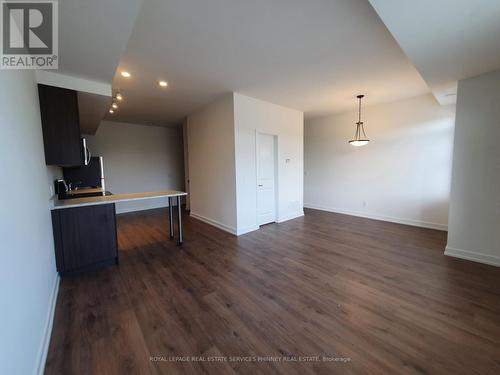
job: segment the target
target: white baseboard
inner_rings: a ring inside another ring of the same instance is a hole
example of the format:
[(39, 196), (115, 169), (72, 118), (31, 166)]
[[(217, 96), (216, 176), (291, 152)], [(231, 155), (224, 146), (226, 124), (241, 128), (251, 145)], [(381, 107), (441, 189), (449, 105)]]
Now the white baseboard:
[(248, 233), (259, 229), (259, 226), (257, 225), (253, 225), (243, 228), (238, 228), (236, 232), (237, 232), (236, 235), (238, 236), (243, 235)]
[(208, 218), (191, 211), (190, 216), (201, 221), (218, 228), (222, 230), (230, 233), (237, 236), (237, 232), (236, 228), (228, 226), (215, 220)]
[[(143, 201), (149, 203), (143, 203), (134, 205), (135, 201), (129, 202), (120, 202), (116, 203), (116, 213), (119, 214), (132, 212), (148, 210), (160, 208), (164, 208), (168, 207), (168, 202), (162, 202), (156, 203), (147, 201)], [(173, 206), (177, 206), (175, 203)]]
[[(260, 229), (258, 225), (253, 225), (243, 228), (237, 228), (231, 227), (212, 219), (206, 217), (191, 211), (190, 216), (220, 229), (232, 234), (238, 236)], [(278, 219), (277, 222), (280, 223), (293, 219), (303, 216), (305, 212), (301, 211)]]
[(289, 220), (296, 219), (296, 218), (304, 216), (304, 211), (302, 210), (295, 213), (282, 217), (278, 218), (277, 223), (281, 223)]
[(382, 215), (352, 211), (332, 207), (310, 204), (304, 204), (304, 207), (314, 209), (331, 212), (372, 219), (402, 224), (407, 225), (439, 230), (446, 231), (448, 230), (448, 226), (444, 224), (421, 221), (411, 219), (407, 219), (391, 217)]
[(44, 330), (43, 338), (39, 352), (37, 363), (37, 365), (35, 368), (35, 373), (39, 375), (43, 375), (44, 373), (51, 336), (52, 331), (56, 305), (60, 281), (60, 277), (57, 273), (53, 286), (50, 298), (49, 308), (47, 314)]
[(464, 250), (453, 248), (449, 246), (446, 246), (445, 253), (443, 253), (447, 256), (454, 257), (458, 258), (472, 261), (500, 267), (500, 257), (477, 252), (473, 251)]
[[(143, 211), (161, 208), (168, 208), (168, 199), (145, 199), (147, 200), (135, 201), (116, 202), (116, 213), (119, 214), (131, 212)], [(177, 207), (177, 203), (175, 198), (171, 207)]]

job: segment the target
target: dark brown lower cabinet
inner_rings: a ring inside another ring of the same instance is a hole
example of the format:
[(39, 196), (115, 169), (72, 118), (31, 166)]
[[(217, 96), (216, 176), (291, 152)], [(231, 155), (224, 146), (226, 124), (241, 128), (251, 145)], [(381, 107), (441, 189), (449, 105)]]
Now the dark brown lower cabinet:
[(115, 204), (108, 204), (53, 210), (52, 213), (53, 231), (54, 235), (57, 270), (61, 274), (91, 270), (110, 264), (118, 264), (118, 258), (116, 230)]

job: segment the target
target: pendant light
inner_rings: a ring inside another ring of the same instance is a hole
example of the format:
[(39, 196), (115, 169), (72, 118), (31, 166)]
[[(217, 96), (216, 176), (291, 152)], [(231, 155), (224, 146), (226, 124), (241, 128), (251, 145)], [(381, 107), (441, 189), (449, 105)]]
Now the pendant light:
[(356, 131), (354, 139), (350, 140), (349, 143), (353, 146), (359, 147), (368, 144), (369, 140), (366, 135), (364, 128), (363, 122), (361, 120), (361, 101), (364, 96), (365, 95), (358, 95), (357, 97), (359, 100), (358, 118), (358, 122), (356, 124)]

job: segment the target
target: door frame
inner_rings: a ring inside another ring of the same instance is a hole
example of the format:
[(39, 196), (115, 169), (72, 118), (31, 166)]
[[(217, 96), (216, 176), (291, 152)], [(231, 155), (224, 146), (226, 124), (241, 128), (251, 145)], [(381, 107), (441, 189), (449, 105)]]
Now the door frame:
[(262, 226), (258, 222), (258, 190), (259, 168), (259, 135), (265, 135), (273, 137), (274, 158), (274, 190), (275, 195), (274, 199), (275, 209), (274, 222), (277, 223), (279, 215), (279, 182), (278, 155), (279, 135), (277, 134), (257, 130), (256, 128), (255, 133), (255, 153), (256, 157), (255, 180), (255, 194), (256, 199), (255, 214), (255, 222), (257, 227)]

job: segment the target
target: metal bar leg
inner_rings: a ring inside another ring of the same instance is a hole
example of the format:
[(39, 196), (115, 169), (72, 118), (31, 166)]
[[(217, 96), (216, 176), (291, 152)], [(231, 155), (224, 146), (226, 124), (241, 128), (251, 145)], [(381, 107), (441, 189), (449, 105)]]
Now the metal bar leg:
[(182, 221), (181, 208), (181, 196), (177, 196), (178, 215), (178, 227), (179, 245), (182, 245), (183, 241)]
[(173, 237), (174, 239), (174, 229), (173, 218), (172, 197), (168, 197), (169, 211), (169, 230), (171, 240)]

